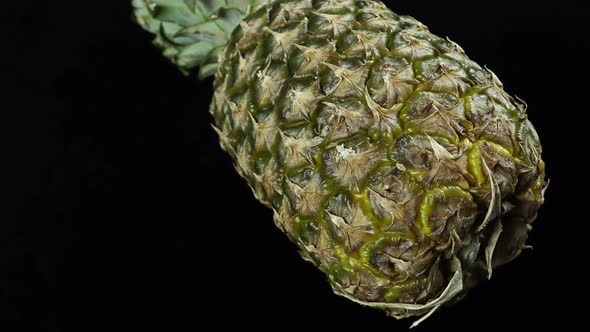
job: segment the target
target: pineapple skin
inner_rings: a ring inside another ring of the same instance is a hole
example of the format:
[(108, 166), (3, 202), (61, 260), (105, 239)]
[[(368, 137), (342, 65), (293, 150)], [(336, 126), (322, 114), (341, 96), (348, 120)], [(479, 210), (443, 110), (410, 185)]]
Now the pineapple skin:
[(525, 245), (527, 235), (543, 201), (545, 174), (539, 139), (527, 117), (525, 104), (509, 96), (496, 76), (469, 59), (455, 42), (432, 35), (424, 25), (410, 17), (396, 15), (379, 1), (321, 0), (269, 1), (239, 23), (219, 57), (213, 100), (210, 109), (223, 149), (230, 154), (240, 175), (249, 183), (258, 200), (274, 210), (274, 222), (299, 248), (302, 256), (326, 274), (335, 292), (361, 304), (383, 309), (396, 318), (429, 314), (447, 302), (455, 301), (480, 280), (491, 276), (492, 269), (517, 257)]

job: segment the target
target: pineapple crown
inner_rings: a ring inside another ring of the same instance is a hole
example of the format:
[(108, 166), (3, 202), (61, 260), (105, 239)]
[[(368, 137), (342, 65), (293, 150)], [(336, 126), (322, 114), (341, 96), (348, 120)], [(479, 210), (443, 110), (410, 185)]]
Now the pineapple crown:
[(217, 68), (218, 54), (228, 41), (232, 31), (236, 28), (244, 17), (266, 0), (132, 0), (136, 21), (145, 29), (155, 35), (154, 44), (163, 50), (163, 54), (179, 67), (183, 73), (189, 74), (197, 70), (199, 79), (203, 79), (214, 74)]

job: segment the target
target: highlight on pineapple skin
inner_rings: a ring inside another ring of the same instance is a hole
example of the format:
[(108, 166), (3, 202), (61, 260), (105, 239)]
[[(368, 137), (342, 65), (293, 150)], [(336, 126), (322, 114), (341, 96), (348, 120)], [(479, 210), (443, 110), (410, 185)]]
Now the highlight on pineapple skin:
[[(493, 269), (516, 258), (524, 247), (532, 223), (542, 203), (546, 183), (539, 139), (526, 114), (526, 104), (508, 95), (496, 75), (469, 59), (458, 44), (431, 34), (424, 25), (412, 18), (395, 14), (378, 1), (327, 0), (262, 1), (256, 10), (240, 8), (246, 17), (237, 23), (224, 47), (214, 51), (219, 60), (211, 66), (209, 53), (207, 73), (215, 71), (214, 94), (210, 109), (223, 149), (233, 157), (237, 171), (250, 184), (257, 199), (274, 211), (274, 223), (297, 245), (303, 258), (311, 262), (326, 274), (335, 293), (361, 304), (384, 310), (393, 317), (428, 316), (443, 304), (455, 301), (480, 280), (491, 277)], [(160, 42), (160, 47), (177, 50), (176, 57), (185, 49)], [(202, 56), (187, 69), (204, 65)]]

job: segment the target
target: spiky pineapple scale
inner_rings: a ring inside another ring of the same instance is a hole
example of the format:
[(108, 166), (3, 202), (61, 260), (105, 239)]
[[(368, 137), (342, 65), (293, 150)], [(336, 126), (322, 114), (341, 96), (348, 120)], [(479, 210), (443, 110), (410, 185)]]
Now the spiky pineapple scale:
[[(440, 306), (491, 273), (493, 267), (515, 258), (524, 246), (530, 225), (543, 201), (544, 171), (539, 140), (525, 113), (525, 106), (507, 95), (497, 77), (469, 59), (457, 44), (429, 33), (426, 27), (412, 18), (394, 14), (379, 1), (325, 0), (283, 0), (267, 2), (245, 18), (232, 33), (216, 65), (200, 55), (190, 64), (208, 63), (209, 70), (218, 65), (211, 109), (222, 146), (234, 159), (239, 174), (247, 180), (259, 200), (274, 210), (276, 225), (298, 245), (302, 255), (326, 273), (335, 292), (359, 303), (385, 309), (396, 317), (421, 315)], [(189, 35), (177, 32), (170, 38), (174, 43), (159, 46), (177, 55), (171, 59), (182, 67), (182, 56), (192, 46), (181, 42)], [(141, 17), (146, 4), (183, 8), (178, 17), (183, 16), (189, 3), (200, 5), (203, 1), (173, 0), (135, 0)], [(175, 19), (179, 31), (200, 31)], [(223, 9), (222, 1), (214, 1), (212, 5)], [(207, 20), (217, 20), (222, 16), (215, 14)], [(200, 41), (207, 35), (192, 35)]]

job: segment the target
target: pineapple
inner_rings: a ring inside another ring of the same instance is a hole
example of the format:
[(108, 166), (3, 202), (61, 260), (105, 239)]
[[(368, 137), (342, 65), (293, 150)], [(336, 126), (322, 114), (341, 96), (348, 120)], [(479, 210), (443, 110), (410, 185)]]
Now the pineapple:
[(546, 185), (539, 138), (526, 115), (526, 103), (508, 96), (496, 75), (469, 59), (458, 44), (431, 34), (425, 26), (411, 17), (396, 15), (379, 1), (327, 0), (224, 1), (220, 0), (133, 0), (137, 22), (156, 35), (155, 44), (186, 73), (198, 72), (201, 79), (215, 74), (213, 100), (210, 109), (222, 147), (233, 158), (237, 171), (248, 182), (258, 200), (273, 210), (275, 223), (298, 247), (302, 256), (326, 274), (335, 293), (363, 305), (378, 308), (397, 318), (420, 316), (423, 320), (442, 305), (456, 300), (483, 278), (489, 278), (494, 268), (517, 257), (524, 247), (531, 224), (541, 206)]

